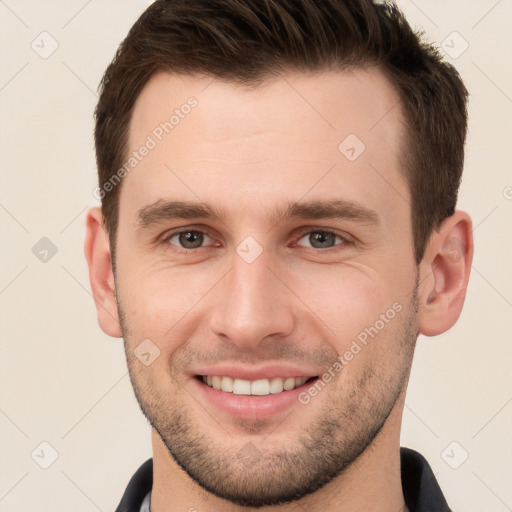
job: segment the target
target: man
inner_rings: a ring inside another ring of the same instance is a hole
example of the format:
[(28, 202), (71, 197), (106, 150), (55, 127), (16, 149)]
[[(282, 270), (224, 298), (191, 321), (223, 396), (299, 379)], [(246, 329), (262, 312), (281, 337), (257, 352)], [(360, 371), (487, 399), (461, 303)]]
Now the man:
[(130, 377), (138, 403), (151, 425), (153, 456), (133, 475), (117, 511), (238, 511), (251, 509), (289, 511), (450, 511), (427, 461), (417, 452), (400, 446), (400, 424), (417, 335), (433, 336), (447, 331), (457, 321), (463, 304), (473, 255), (471, 217), (455, 208), (464, 155), (467, 92), (457, 72), (413, 32), (396, 6), (363, 0), (157, 0), (136, 22), (104, 75), (96, 116), (95, 135), (101, 205), (88, 211), (85, 249), (100, 326), (109, 336), (123, 337)]

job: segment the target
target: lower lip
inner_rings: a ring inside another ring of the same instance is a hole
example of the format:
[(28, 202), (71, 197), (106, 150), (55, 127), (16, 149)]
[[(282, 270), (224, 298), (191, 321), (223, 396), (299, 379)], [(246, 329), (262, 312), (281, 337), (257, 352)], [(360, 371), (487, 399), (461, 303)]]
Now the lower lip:
[(294, 389), (273, 394), (259, 396), (255, 395), (238, 395), (231, 392), (226, 392), (214, 389), (196, 378), (192, 378), (195, 384), (204, 395), (207, 401), (211, 403), (219, 409), (236, 418), (249, 419), (266, 419), (289, 408), (294, 404), (299, 404), (298, 396), (304, 391), (316, 382), (317, 378), (313, 379)]

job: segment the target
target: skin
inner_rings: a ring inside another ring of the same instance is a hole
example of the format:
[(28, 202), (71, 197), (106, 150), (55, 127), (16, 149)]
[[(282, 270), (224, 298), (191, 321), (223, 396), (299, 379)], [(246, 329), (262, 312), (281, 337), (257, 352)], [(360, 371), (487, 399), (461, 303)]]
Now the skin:
[[(364, 510), (397, 512), (405, 509), (400, 478), (400, 427), (408, 378), (418, 334), (433, 336), (448, 330), (458, 319), (463, 305), (473, 253), (471, 221), (467, 214), (458, 210), (431, 235), (422, 263), (415, 265), (410, 216), (410, 192), (401, 171), (400, 154), (404, 125), (396, 91), (377, 69), (311, 74), (290, 73), (251, 89), (200, 76), (154, 75), (137, 98), (130, 127), (129, 153), (140, 147), (152, 131), (193, 95), (199, 104), (124, 178), (121, 189), (114, 279), (110, 249), (100, 210), (96, 206), (88, 211), (85, 250), (100, 327), (110, 336), (123, 337), (130, 376), (139, 405), (152, 426), (154, 478), (151, 502), (152, 512), (196, 509), (212, 511), (269, 510), (345, 511)], [(203, 364), (288, 362), (317, 375), (327, 370), (361, 333), (397, 302), (402, 308), (307, 405), (298, 403), (269, 418), (234, 418), (201, 399), (191, 373)], [(348, 219), (270, 219), (268, 215), (288, 201), (340, 199), (349, 200), (378, 213), (378, 227)], [(137, 211), (162, 199), (204, 202), (226, 209), (227, 219), (168, 219), (142, 229), (137, 224)], [(348, 134), (356, 134), (367, 148), (354, 162), (349, 161), (337, 148)], [(186, 239), (163, 237), (175, 228), (207, 230), (198, 248), (185, 249)], [(161, 353), (148, 367), (135, 358), (134, 349), (148, 337)], [(262, 253), (250, 264), (235, 249), (249, 235), (262, 247)], [(332, 230), (341, 236), (318, 243), (316, 237), (321, 230)]]

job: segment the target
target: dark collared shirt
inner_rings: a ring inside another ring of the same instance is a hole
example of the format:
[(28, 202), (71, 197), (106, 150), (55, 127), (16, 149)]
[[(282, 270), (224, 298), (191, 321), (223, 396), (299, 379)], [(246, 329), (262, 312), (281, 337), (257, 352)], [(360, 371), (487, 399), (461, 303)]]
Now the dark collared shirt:
[[(402, 489), (406, 504), (410, 512), (451, 512), (427, 460), (420, 453), (408, 448), (400, 447)], [(147, 495), (151, 492), (153, 477), (153, 459), (151, 458), (142, 464), (130, 480), (116, 512), (143, 512), (149, 501)], [(143, 509), (141, 510), (144, 501), (146, 502)]]

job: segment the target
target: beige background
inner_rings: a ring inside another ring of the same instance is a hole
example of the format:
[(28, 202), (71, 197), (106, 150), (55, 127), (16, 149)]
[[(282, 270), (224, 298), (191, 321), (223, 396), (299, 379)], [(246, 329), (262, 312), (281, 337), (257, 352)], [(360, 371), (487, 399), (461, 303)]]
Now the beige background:
[[(84, 222), (87, 207), (98, 203), (91, 194), (96, 182), (92, 133), (96, 88), (104, 70), (126, 32), (149, 2), (140, 0), (0, 0), (0, 118), (1, 164), (0, 211), (1, 241), (0, 292), (1, 327), (0, 360), (0, 512), (39, 510), (86, 512), (114, 510), (132, 473), (151, 455), (150, 430), (134, 398), (125, 363), (122, 340), (108, 338), (98, 327), (83, 254)], [(465, 172), (459, 203), (474, 219), (476, 250), (465, 308), (457, 325), (443, 336), (419, 339), (404, 415), (402, 445), (417, 449), (427, 457), (453, 510), (468, 512), (504, 512), (512, 509), (512, 381), (511, 377), (512, 283), (511, 259), (512, 181), (512, 0), (447, 1), (403, 0), (399, 3), (414, 26), (424, 28), (431, 39), (445, 46), (470, 91), (470, 123)], [(58, 251), (43, 264), (31, 250), (42, 237), (50, 238)], [(52, 39), (59, 43), (55, 53), (43, 59), (31, 46), (32, 40), (40, 53), (51, 49)], [(52, 462), (53, 449), (59, 456)]]

